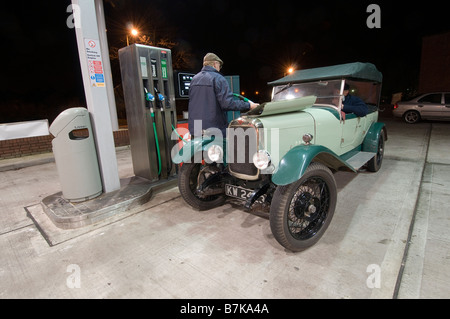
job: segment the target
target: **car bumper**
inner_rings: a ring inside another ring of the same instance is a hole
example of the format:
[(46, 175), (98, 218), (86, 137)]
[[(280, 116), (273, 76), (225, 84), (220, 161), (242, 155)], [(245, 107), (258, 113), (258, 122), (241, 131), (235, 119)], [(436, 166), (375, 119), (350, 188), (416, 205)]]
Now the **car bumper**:
[(401, 110), (393, 110), (392, 115), (395, 117), (402, 117), (404, 112)]

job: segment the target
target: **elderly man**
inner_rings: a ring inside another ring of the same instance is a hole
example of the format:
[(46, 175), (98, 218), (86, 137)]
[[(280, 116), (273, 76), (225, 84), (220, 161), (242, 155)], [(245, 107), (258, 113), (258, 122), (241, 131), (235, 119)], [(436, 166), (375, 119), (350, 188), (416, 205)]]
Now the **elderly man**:
[(365, 102), (360, 98), (356, 96), (350, 95), (349, 92), (350, 88), (348, 84), (345, 84), (343, 93), (344, 97), (343, 102), (343, 112), (348, 113), (353, 113), (360, 117), (366, 116), (368, 112), (368, 108)]
[[(202, 136), (202, 131), (211, 128), (218, 128), (222, 133), (223, 137), (226, 137), (226, 130), (228, 123), (226, 113), (228, 111), (247, 111), (258, 106), (259, 104), (234, 99), (233, 95), (225, 78), (219, 72), (223, 65), (223, 61), (214, 53), (207, 53), (203, 60), (203, 67), (201, 71), (193, 77), (189, 90), (188, 123), (191, 135), (198, 136)], [(194, 121), (201, 120), (201, 126), (197, 125), (194, 126)]]

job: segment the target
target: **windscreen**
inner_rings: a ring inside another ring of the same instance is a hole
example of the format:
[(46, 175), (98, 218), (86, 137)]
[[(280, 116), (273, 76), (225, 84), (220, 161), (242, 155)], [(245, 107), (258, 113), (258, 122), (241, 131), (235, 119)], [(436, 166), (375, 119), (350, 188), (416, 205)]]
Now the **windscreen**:
[(339, 106), (339, 101), (341, 85), (342, 80), (332, 80), (330, 81), (324, 81), (304, 83), (292, 84), (283, 85), (274, 87), (272, 101), (276, 101), (289, 100), (307, 96), (313, 95), (317, 97), (316, 104), (332, 104), (336, 106)]
[[(317, 96), (316, 104), (331, 104), (335, 106), (339, 106), (341, 85), (342, 80), (332, 80), (328, 81), (323, 81), (292, 84), (282, 85), (274, 87), (272, 101), (278, 101), (289, 100), (312, 95)], [(352, 95), (360, 97), (365, 103), (373, 105), (378, 105), (381, 91), (381, 83), (349, 80), (345, 80), (345, 83), (350, 86), (349, 93)]]

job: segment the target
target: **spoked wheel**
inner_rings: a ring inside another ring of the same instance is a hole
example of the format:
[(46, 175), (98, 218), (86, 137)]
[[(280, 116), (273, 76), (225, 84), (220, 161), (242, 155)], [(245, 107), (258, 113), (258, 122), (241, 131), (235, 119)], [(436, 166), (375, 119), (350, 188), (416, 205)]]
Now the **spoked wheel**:
[(337, 187), (334, 177), (329, 169), (321, 163), (312, 163), (308, 168), (300, 180), (291, 184), (278, 187), (274, 194), (270, 212), (270, 223), (272, 232), (277, 241), (286, 248), (292, 251), (301, 251), (315, 244), (322, 236), (332, 220), (336, 204), (337, 196)]
[(219, 189), (219, 194), (213, 194), (202, 191), (200, 191), (198, 186), (200, 185), (208, 178), (212, 175), (220, 172), (219, 168), (208, 164), (204, 165), (200, 163), (184, 163), (180, 170), (178, 178), (178, 185), (180, 193), (185, 201), (194, 208), (200, 210), (205, 210), (214, 208), (223, 205), (225, 201), (225, 195), (221, 194)]

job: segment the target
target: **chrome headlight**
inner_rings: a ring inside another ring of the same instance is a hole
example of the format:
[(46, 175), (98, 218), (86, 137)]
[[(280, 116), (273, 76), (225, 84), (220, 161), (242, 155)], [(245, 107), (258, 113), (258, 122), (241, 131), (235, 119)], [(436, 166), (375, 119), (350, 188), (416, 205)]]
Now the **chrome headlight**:
[(211, 161), (212, 162), (222, 162), (223, 156), (223, 149), (221, 146), (217, 145), (214, 144), (209, 147), (207, 153), (208, 157)]
[(262, 170), (266, 169), (269, 165), (271, 160), (268, 152), (264, 150), (260, 150), (253, 155), (253, 162), (256, 167), (260, 170)]
[(302, 138), (304, 142), (306, 145), (310, 145), (311, 143), (311, 141), (313, 138), (312, 134), (306, 133), (308, 134), (304, 134)]

